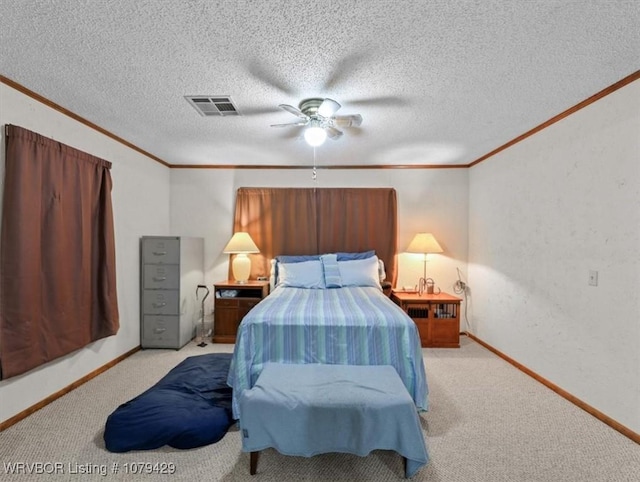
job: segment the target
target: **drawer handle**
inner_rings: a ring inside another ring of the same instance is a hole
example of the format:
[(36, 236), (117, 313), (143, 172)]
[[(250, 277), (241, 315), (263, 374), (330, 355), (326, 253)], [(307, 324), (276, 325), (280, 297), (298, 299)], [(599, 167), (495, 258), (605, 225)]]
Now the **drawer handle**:
[(153, 303), (153, 307), (157, 308), (166, 306), (168, 304), (165, 302), (161, 302), (163, 303)]
[(154, 333), (159, 334), (161, 334), (165, 332), (166, 330), (166, 328), (155, 328), (154, 331)]
[(164, 281), (168, 278), (164, 277), (153, 277), (153, 280), (156, 281), (161, 282), (159, 281)]
[(165, 251), (154, 251), (153, 254), (157, 256), (163, 256), (167, 254), (167, 252)]

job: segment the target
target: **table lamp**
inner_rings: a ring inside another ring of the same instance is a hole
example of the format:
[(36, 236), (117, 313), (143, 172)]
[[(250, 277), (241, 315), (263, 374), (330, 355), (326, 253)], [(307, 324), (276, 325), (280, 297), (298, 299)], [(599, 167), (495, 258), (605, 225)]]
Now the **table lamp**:
[(248, 233), (244, 232), (236, 232), (232, 237), (223, 250), (224, 254), (235, 254), (232, 264), (232, 271), (235, 281), (239, 283), (246, 283), (249, 278), (251, 269), (251, 262), (247, 254), (256, 253), (260, 253), (258, 248)]
[(406, 252), (411, 253), (419, 253), (424, 255), (423, 264), (424, 262), (423, 276), (419, 281), (418, 285), (419, 287), (419, 292), (421, 295), (426, 287), (426, 270), (427, 254), (432, 253), (439, 253), (444, 252), (432, 233), (417, 233), (407, 248)]

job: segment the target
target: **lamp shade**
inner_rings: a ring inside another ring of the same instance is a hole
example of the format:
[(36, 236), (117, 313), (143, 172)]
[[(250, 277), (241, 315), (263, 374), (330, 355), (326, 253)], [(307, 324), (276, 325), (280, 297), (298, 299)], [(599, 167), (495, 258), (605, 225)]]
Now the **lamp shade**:
[(411, 253), (420, 253), (424, 254), (431, 253), (439, 253), (443, 252), (443, 250), (435, 238), (431, 233), (417, 233), (413, 239), (406, 250), (406, 252)]
[(239, 254), (260, 253), (258, 248), (248, 233), (244, 232), (236, 232), (232, 237), (225, 247), (223, 251), (226, 254)]

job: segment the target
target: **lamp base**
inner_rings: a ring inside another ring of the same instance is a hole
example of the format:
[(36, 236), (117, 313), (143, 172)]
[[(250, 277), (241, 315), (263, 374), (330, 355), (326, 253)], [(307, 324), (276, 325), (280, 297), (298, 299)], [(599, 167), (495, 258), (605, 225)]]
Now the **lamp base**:
[(251, 269), (251, 262), (247, 255), (242, 253), (236, 254), (232, 264), (232, 271), (234, 278), (237, 283), (243, 284), (247, 282), (249, 278)]

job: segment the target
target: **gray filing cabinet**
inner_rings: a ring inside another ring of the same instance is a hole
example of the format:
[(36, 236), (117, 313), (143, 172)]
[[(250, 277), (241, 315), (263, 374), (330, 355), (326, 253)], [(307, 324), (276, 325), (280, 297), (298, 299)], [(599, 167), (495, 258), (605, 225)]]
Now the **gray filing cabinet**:
[(204, 238), (159, 236), (143, 236), (141, 240), (141, 348), (170, 348), (179, 349), (193, 338), (200, 315), (201, 304), (196, 298), (197, 286), (204, 283)]

